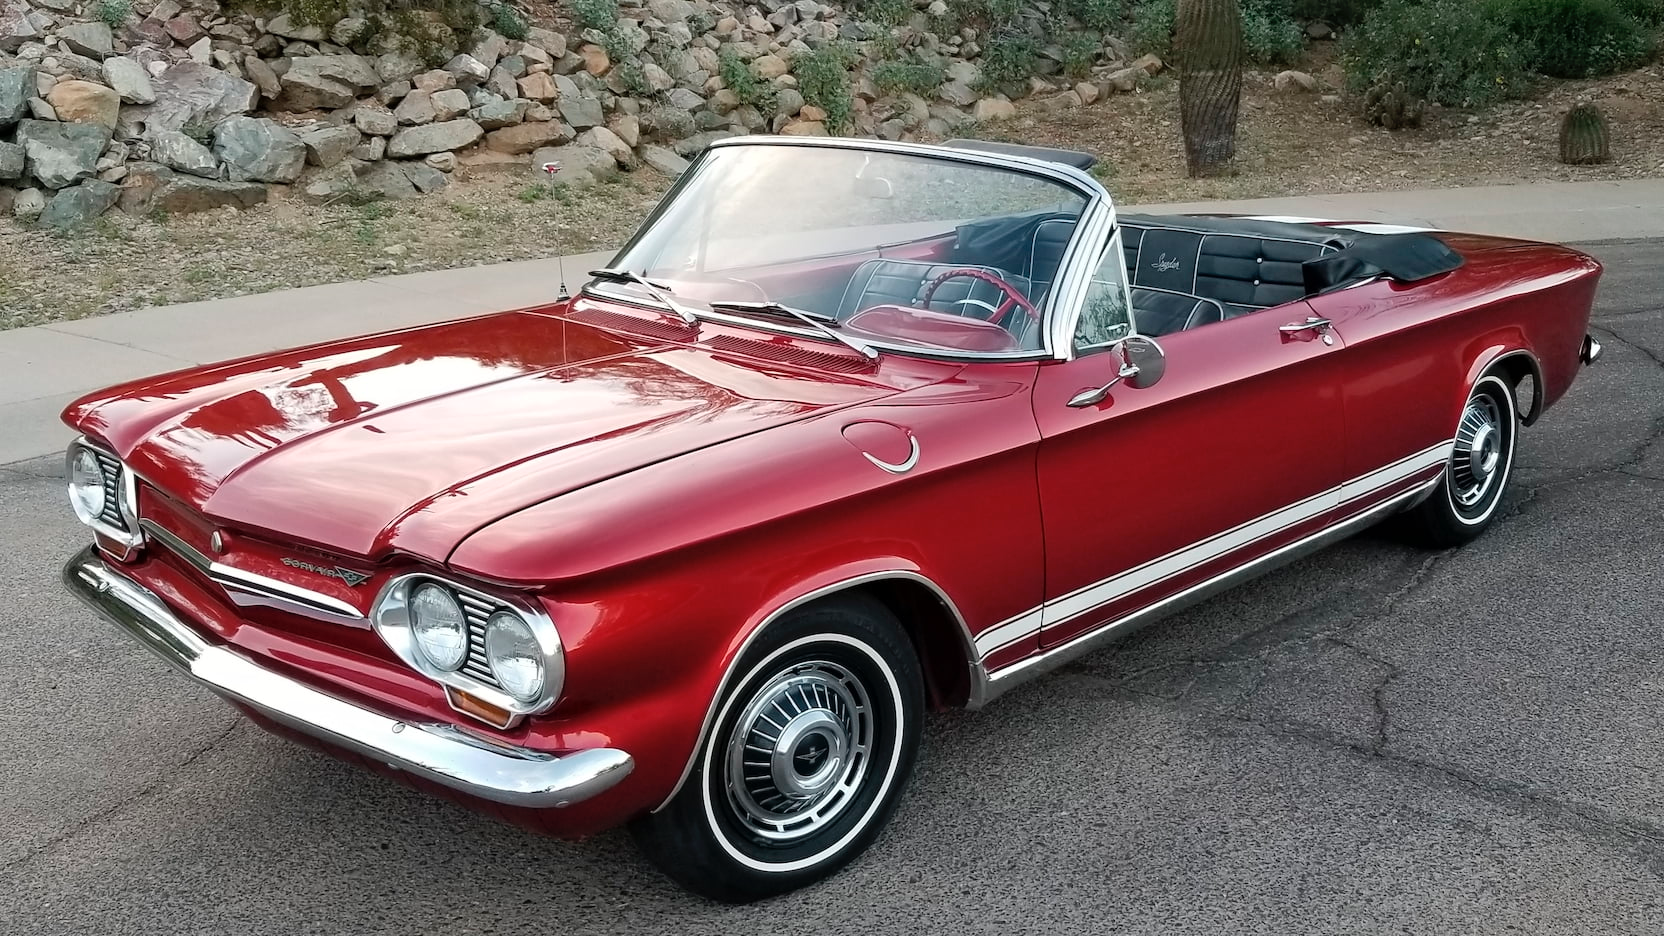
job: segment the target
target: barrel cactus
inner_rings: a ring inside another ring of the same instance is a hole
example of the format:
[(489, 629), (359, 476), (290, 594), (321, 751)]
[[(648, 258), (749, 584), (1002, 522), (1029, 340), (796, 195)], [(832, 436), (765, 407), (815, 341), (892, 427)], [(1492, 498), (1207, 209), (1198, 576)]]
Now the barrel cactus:
[(1589, 165), (1605, 163), (1610, 159), (1608, 129), (1604, 115), (1599, 108), (1591, 104), (1578, 104), (1565, 115), (1561, 125), (1559, 143), (1561, 162), (1571, 165)]
[(1240, 103), (1244, 49), (1242, 21), (1238, 0), (1177, 0), (1173, 48), (1179, 68), (1181, 118), (1188, 174), (1193, 177), (1216, 175), (1228, 171), (1234, 159), (1236, 130)]
[(1372, 87), (1366, 92), (1364, 103), (1365, 117), (1373, 124), (1392, 130), (1420, 126), (1423, 118), (1425, 102), (1410, 95), (1401, 81), (1390, 85), (1383, 82)]

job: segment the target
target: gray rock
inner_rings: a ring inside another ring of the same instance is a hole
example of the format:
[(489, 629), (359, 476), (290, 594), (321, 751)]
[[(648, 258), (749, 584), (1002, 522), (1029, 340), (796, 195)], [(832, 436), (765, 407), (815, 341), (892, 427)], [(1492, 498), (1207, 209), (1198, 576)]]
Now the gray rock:
[(398, 199), (413, 197), (418, 193), (403, 165), (391, 162), (378, 162), (354, 168), (360, 187), (380, 197)]
[(663, 140), (672, 140), (685, 137), (696, 131), (692, 116), (686, 111), (661, 105), (656, 105), (646, 110), (640, 117), (642, 128), (649, 136)]
[(575, 128), (581, 129), (604, 124), (604, 116), (602, 104), (598, 99), (583, 95), (578, 95), (570, 98), (563, 95), (558, 102), (558, 109), (561, 117)]
[(404, 158), (426, 155), (430, 153), (456, 150), (475, 143), (485, 134), (479, 124), (467, 117), (402, 130), (389, 141), (387, 154), (391, 158)]
[(152, 81), (157, 100), (153, 104), (124, 108), (122, 116), (123, 123), (138, 123), (149, 129), (182, 129), (188, 125), (211, 127), (228, 117), (246, 114), (258, 104), (261, 94), (255, 85), (221, 70), (193, 62), (183, 62), (166, 69)]
[(266, 32), (282, 37), (303, 42), (321, 42), (327, 36), (324, 28), (318, 25), (301, 25), (294, 23), (290, 15), (283, 13), (267, 21)]
[(12, 209), (13, 216), (21, 221), (30, 222), (36, 221), (46, 206), (46, 198), (43, 192), (35, 188), (28, 188), (19, 191), (15, 198)]
[(660, 172), (672, 177), (678, 176), (688, 168), (690, 162), (674, 152), (661, 146), (650, 144), (641, 147), (638, 154), (642, 162)]
[(0, 186), (0, 217), (12, 215), (15, 201), (17, 194), (16, 190), (11, 188)]
[(364, 17), (356, 16), (347, 16), (336, 23), (331, 27), (329, 35), (330, 41), (336, 45), (345, 47), (350, 46), (364, 38), (368, 31), (369, 23)]
[(468, 53), (488, 70), (494, 68), (508, 49), (508, 40), (496, 32), (487, 30), (485, 34)]
[(434, 108), (436, 121), (448, 121), (464, 114), (470, 109), (471, 103), (466, 92), (460, 89), (449, 89), (432, 94), (430, 99)]
[(207, 178), (218, 178), (220, 165), (218, 159), (210, 150), (195, 139), (178, 130), (159, 129), (150, 131), (149, 137), (151, 161), (173, 170)]
[(58, 117), (54, 108), (44, 100), (38, 97), (30, 97), (27, 102), (29, 111), (34, 119), (46, 121), (57, 121)]
[(372, 106), (360, 106), (353, 111), (353, 123), (361, 133), (379, 137), (392, 136), (398, 129), (398, 120), (392, 112)]
[[(732, 131), (724, 130), (720, 131), (708, 131), (697, 133), (673, 143), (671, 148), (675, 153), (684, 157), (691, 157), (704, 150), (711, 142), (736, 135)], [(798, 121), (793, 126), (811, 123), (806, 121)], [(826, 135), (823, 128), (819, 135)]]
[(58, 29), (58, 36), (68, 47), (74, 51), (87, 56), (101, 59), (112, 54), (114, 50), (114, 37), (110, 26), (100, 21), (77, 23)]
[(360, 131), (351, 125), (322, 127), (298, 133), (307, 153), (307, 160), (311, 165), (325, 167), (332, 166), (348, 158), (359, 145), (362, 139)]
[(705, 104), (705, 98), (690, 90), (678, 87), (673, 90), (665, 97), (668, 105), (691, 112), (700, 108)]
[(490, 68), (471, 55), (464, 53), (454, 56), (442, 69), (454, 76), (458, 87), (469, 88), (487, 81), (490, 75)]
[(962, 107), (968, 107), (974, 105), (981, 96), (969, 84), (956, 80), (946, 82), (940, 87), (938, 94), (941, 99), (951, 104)]
[(258, 87), (261, 95), (266, 98), (276, 98), (282, 91), (281, 81), (272, 66), (256, 55), (248, 55), (243, 62), (243, 69), (246, 77)]
[[(500, 69), (508, 73), (513, 79), (517, 79), (527, 74), (529, 68), (527, 56), (518, 54), (504, 57), (493, 70), (494, 73)], [(546, 54), (534, 49), (540, 57), (547, 58)]]
[(445, 188), (449, 181), (445, 173), (434, 167), (423, 162), (410, 162), (398, 164), (416, 190), (424, 195)]
[(61, 50), (51, 57), (57, 62), (59, 72), (66, 73), (70, 77), (96, 82), (102, 81), (102, 61), (65, 50)]
[(486, 138), (486, 148), (492, 151), (514, 155), (529, 153), (539, 148), (570, 141), (573, 136), (572, 128), (558, 121), (526, 122), (492, 131)]
[(31, 65), (0, 68), (0, 130), (4, 130), (21, 119), (27, 111), (27, 100), (36, 94), (35, 81), (36, 68)]
[(99, 157), (112, 138), (109, 128), (92, 124), (62, 123), (25, 119), (18, 124), (15, 142), (24, 148), (28, 172), (47, 188), (62, 189), (94, 174)]
[(153, 104), (156, 100), (156, 93), (152, 85), (149, 73), (136, 60), (126, 57), (110, 57), (103, 62), (103, 75), (105, 83), (115, 90), (125, 104)]
[(560, 59), (567, 54), (567, 40), (564, 34), (539, 27), (532, 27), (528, 32), (526, 44), (543, 51), (552, 59)]
[(618, 173), (617, 164), (613, 156), (598, 148), (574, 143), (557, 147), (547, 147), (534, 151), (531, 162), (534, 174), (541, 179), (546, 177), (541, 168), (546, 163), (557, 163), (562, 168), (555, 178), (557, 184), (592, 184), (615, 178)]
[(0, 52), (17, 52), (23, 44), (41, 38), (41, 32), (30, 18), (29, 5), (21, 0), (0, 0)]
[(366, 137), (353, 153), (352, 158), (367, 162), (379, 161), (385, 157), (387, 138), (379, 136)]
[(435, 108), (432, 102), (430, 92), (421, 90), (413, 90), (403, 98), (392, 113), (397, 123), (404, 126), (414, 126), (432, 123), (435, 118)]
[(383, 54), (375, 59), (375, 68), (384, 83), (409, 79), (426, 70), (426, 63), (419, 57), (400, 51), (392, 51)]
[(78, 185), (60, 190), (52, 198), (39, 217), (38, 222), (41, 226), (58, 230), (66, 230), (89, 224), (115, 205), (121, 193), (121, 186), (90, 178)]
[(132, 214), (147, 214), (156, 210), (172, 214), (184, 214), (232, 207), (244, 210), (266, 201), (269, 193), (267, 186), (257, 182), (229, 182), (176, 174), (165, 167), (150, 163), (134, 163), (129, 166), (130, 172), (123, 184), (119, 205), (122, 211)]
[(309, 202), (325, 204), (339, 202), (357, 203), (388, 198), (409, 198), (416, 194), (415, 188), (400, 167), (392, 163), (380, 162), (367, 163), (350, 160), (331, 168), (314, 174), (305, 183), (302, 189), (302, 197)]
[(475, 107), (469, 111), (469, 116), (485, 130), (490, 131), (523, 123), (529, 104), (526, 100), (512, 100)]
[(775, 96), (775, 116), (786, 117), (795, 117), (804, 105), (805, 101), (801, 93), (793, 88), (779, 89)]
[(230, 181), (260, 181), (286, 184), (294, 182), (304, 168), (307, 156), (306, 147), (295, 133), (270, 119), (239, 116), (225, 119), (214, 128), (214, 151), (227, 166)]
[(693, 5), (685, 0), (648, 0), (647, 5), (648, 11), (656, 18), (668, 24), (675, 23), (684, 23), (693, 13)]
[(371, 59), (355, 55), (336, 55), (332, 56), (310, 56), (294, 59), (289, 68), (280, 78), (282, 91), (273, 103), (273, 109), (293, 111), (340, 108), (350, 105), (359, 94), (375, 90), (382, 83)]
[(11, 143), (0, 142), (0, 180), (8, 181), (22, 178), (24, 174), (26, 161), (23, 146)]
[[(491, 73), (487, 86), (490, 90), (506, 99), (511, 99), (518, 96), (517, 76), (509, 69), (499, 65)], [(524, 68), (520, 71), (524, 74)]]

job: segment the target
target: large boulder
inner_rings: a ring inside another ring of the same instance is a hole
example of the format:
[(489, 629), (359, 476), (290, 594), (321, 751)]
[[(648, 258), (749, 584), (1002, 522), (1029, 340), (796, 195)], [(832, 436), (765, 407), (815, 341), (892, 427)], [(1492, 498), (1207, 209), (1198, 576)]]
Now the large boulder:
[(394, 159), (421, 156), (437, 152), (453, 151), (471, 145), (484, 135), (484, 130), (474, 121), (465, 117), (457, 119), (404, 129), (394, 136), (388, 143), (387, 156)]
[(295, 23), (289, 13), (283, 13), (268, 20), (266, 24), (266, 32), (285, 38), (302, 42), (318, 42), (326, 39), (327, 33), (323, 26), (315, 24), (302, 25)]
[(392, 113), (398, 125), (405, 126), (417, 126), (432, 123), (436, 115), (436, 110), (432, 102), (432, 92), (417, 89), (404, 96)]
[(594, 97), (580, 94), (572, 97), (562, 96), (558, 103), (558, 108), (562, 119), (576, 128), (582, 129), (604, 124), (604, 115), (601, 101)]
[(483, 130), (491, 131), (517, 125), (524, 121), (530, 103), (524, 100), (507, 100), (483, 105), (470, 109), (469, 117), (479, 123)]
[(400, 199), (414, 197), (418, 192), (401, 166), (388, 162), (369, 163), (350, 159), (340, 164), (311, 174), (301, 188), (302, 197), (307, 201), (322, 204), (343, 202), (354, 203), (382, 199)]
[(294, 58), (280, 80), (282, 90), (272, 105), (273, 109), (293, 111), (340, 108), (350, 105), (359, 95), (373, 91), (383, 83), (376, 69), (375, 60), (358, 55), (318, 55)]
[(95, 124), (111, 129), (115, 128), (120, 111), (121, 101), (116, 91), (101, 84), (75, 79), (58, 81), (46, 94), (46, 100), (53, 108), (60, 121)]
[(214, 151), (227, 166), (230, 181), (257, 181), (288, 184), (298, 178), (306, 163), (306, 147), (295, 133), (270, 119), (239, 116), (221, 121), (214, 129)]
[(160, 129), (149, 131), (149, 148), (151, 161), (173, 170), (207, 178), (218, 178), (221, 163), (212, 151), (192, 137), (180, 131)]
[(612, 155), (620, 168), (633, 168), (636, 163), (636, 156), (632, 149), (607, 127), (594, 127), (587, 130), (575, 140), (579, 144), (599, 149)]
[(156, 100), (156, 95), (148, 71), (134, 59), (125, 57), (110, 57), (103, 62), (104, 81), (118, 94), (122, 102), (130, 104), (153, 104)]
[(436, 121), (448, 121), (464, 115), (472, 106), (467, 93), (460, 89), (448, 89), (431, 94), (430, 100), (434, 108)]
[(28, 4), (22, 0), (0, 0), (0, 52), (16, 52), (24, 43), (41, 38), (41, 33), (29, 16), (31, 12)]
[(0, 68), (0, 130), (4, 130), (14, 124), (28, 113), (28, 100), (36, 94), (35, 79), (36, 70), (33, 65)]
[(89, 179), (75, 186), (60, 190), (50, 200), (37, 221), (41, 226), (59, 230), (65, 230), (85, 225), (96, 219), (115, 204), (122, 191), (118, 185), (94, 179)]
[(25, 119), (19, 123), (15, 140), (25, 151), (28, 172), (49, 189), (62, 189), (92, 175), (101, 154), (110, 141), (111, 133), (108, 128), (93, 124), (64, 123)]
[(360, 132), (367, 135), (380, 137), (391, 136), (397, 131), (398, 121), (392, 112), (381, 108), (366, 106), (360, 106), (353, 111), (353, 123)]
[(486, 137), (486, 147), (492, 151), (514, 155), (529, 153), (540, 148), (570, 141), (573, 137), (573, 129), (558, 121), (522, 123), (494, 130)]
[(617, 162), (612, 155), (598, 148), (574, 143), (563, 146), (539, 149), (532, 155), (532, 167), (539, 178), (546, 178), (541, 167), (548, 163), (559, 163), (560, 170), (555, 177), (555, 184), (591, 184), (608, 180), (618, 176)]
[(26, 159), (24, 149), (19, 145), (0, 141), (0, 181), (11, 181), (21, 179), (25, 173)]
[(146, 129), (184, 129), (187, 125), (208, 128), (231, 116), (247, 114), (258, 104), (260, 91), (255, 85), (221, 70), (194, 62), (181, 62), (168, 68), (153, 80), (156, 103), (126, 108), (122, 115), (123, 122), (141, 124)]
[(114, 37), (110, 26), (101, 21), (92, 21), (63, 26), (58, 31), (58, 37), (72, 50), (83, 55), (98, 59), (111, 55), (114, 50)]
[(301, 132), (299, 136), (306, 149), (308, 162), (312, 165), (324, 167), (332, 166), (348, 158), (362, 141), (362, 134), (352, 125), (321, 127)]
[(127, 177), (123, 180), (119, 206), (122, 211), (138, 215), (159, 211), (171, 214), (182, 214), (232, 207), (243, 209), (265, 202), (268, 196), (268, 187), (258, 182), (228, 182), (178, 174), (158, 164), (141, 162), (130, 165)]

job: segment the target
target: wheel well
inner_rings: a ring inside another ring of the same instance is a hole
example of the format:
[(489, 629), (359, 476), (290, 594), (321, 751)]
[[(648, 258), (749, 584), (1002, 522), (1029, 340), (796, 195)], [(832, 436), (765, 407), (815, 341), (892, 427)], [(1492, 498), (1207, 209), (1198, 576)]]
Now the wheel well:
[(927, 699), (934, 709), (963, 707), (969, 699), (971, 682), (965, 632), (956, 614), (936, 591), (921, 581), (909, 578), (894, 578), (866, 583), (855, 588), (882, 603), (895, 615), (910, 639), (919, 657), (926, 684)]
[[(1534, 355), (1526, 351), (1516, 351), (1504, 355), (1491, 364), (1485, 373), (1496, 373), (1502, 376), (1515, 391), (1515, 406), (1521, 414), (1521, 425), (1531, 426), (1542, 412), (1542, 380), (1540, 368)], [(1519, 406), (1519, 395), (1521, 388), (1529, 380), (1529, 406)]]

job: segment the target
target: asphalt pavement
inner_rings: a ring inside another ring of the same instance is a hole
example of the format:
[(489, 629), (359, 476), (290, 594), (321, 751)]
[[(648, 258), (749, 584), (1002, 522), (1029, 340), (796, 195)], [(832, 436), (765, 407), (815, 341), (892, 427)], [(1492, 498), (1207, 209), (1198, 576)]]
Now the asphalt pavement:
[(893, 824), (870, 852), (828, 883), (760, 905), (726, 908), (684, 894), (646, 865), (621, 833), (575, 844), (542, 839), (392, 784), (257, 730), (72, 602), (55, 582), (60, 562), (87, 539), (65, 505), (57, 456), (0, 466), (0, 522), (9, 533), (0, 573), (15, 610), (0, 621), (0, 683), (9, 699), (0, 745), (0, 934), (48, 934), (1001, 933), (1414, 933), (1658, 934), (1664, 927), (1664, 500), (1664, 240), (1591, 245), (1608, 266), (1595, 321), (1607, 354), (1538, 425), (1526, 430), (1505, 514), (1482, 540), (1456, 551), (1426, 554), (1370, 532), (1202, 605), (975, 712), (932, 716), (918, 774)]

